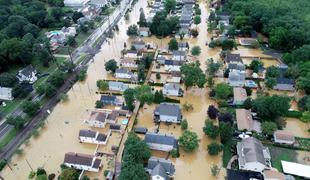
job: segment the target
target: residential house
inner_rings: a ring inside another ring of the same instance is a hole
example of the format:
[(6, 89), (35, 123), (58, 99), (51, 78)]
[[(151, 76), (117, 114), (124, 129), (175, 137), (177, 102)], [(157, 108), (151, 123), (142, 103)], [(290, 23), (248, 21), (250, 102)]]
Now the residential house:
[(227, 180), (264, 180), (264, 179), (263, 175), (259, 172), (246, 171), (230, 169), (227, 168), (226, 171), (227, 171), (226, 175), (227, 173)]
[(64, 5), (68, 7), (76, 8), (80, 8), (85, 6), (89, 1), (90, 0), (64, 0)]
[(146, 144), (151, 148), (149, 149), (155, 150), (168, 152), (174, 149), (177, 149), (178, 147), (178, 143), (177, 139), (173, 136), (168, 135), (164, 134), (148, 133), (146, 133), (145, 138), (144, 140)]
[(108, 5), (109, 5), (110, 1), (108, 0), (90, 0), (89, 4), (93, 6), (102, 8)]
[(120, 132), (121, 132), (122, 128), (121, 130), (121, 125), (117, 124), (110, 124), (109, 128), (111, 131)]
[(242, 109), (236, 109), (236, 117), (238, 130), (242, 131), (245, 130), (252, 131), (261, 132), (261, 125), (259, 121), (253, 120), (252, 114), (251, 114), (250, 110)]
[(0, 85), (0, 100), (13, 100), (14, 98), (12, 94), (12, 88), (8, 87), (1, 87)]
[(152, 157), (148, 160), (148, 164), (146, 170), (149, 174), (150, 175), (152, 180), (169, 180), (169, 179), (174, 177), (175, 173), (175, 168), (173, 164), (170, 160), (168, 160), (161, 158), (156, 157)]
[(239, 44), (243, 46), (251, 46), (259, 42), (255, 39), (253, 38), (239, 38)]
[(109, 90), (112, 91), (118, 91), (123, 92), (127, 89), (129, 88), (128, 84), (126, 84), (122, 82), (109, 81), (108, 83), (109, 87)]
[(64, 165), (66, 165), (68, 167), (80, 170), (82, 170), (94, 172), (99, 172), (100, 167), (102, 166), (101, 161), (100, 159), (93, 155), (84, 154), (80, 153), (69, 152), (65, 154), (64, 161)]
[(280, 77), (276, 79), (277, 83), (273, 88), (273, 89), (277, 90), (290, 91), (294, 91), (295, 89), (295, 84), (294, 79), (290, 78), (286, 78), (285, 75), (286, 71), (288, 70), (288, 66), (284, 65), (280, 65), (279, 67), (280, 73)]
[(129, 70), (124, 68), (120, 68), (115, 71), (115, 76), (116, 78), (129, 79), (136, 81), (137, 78), (136, 75)]
[(245, 68), (246, 69), (244, 64), (239, 62), (230, 62), (232, 63), (228, 63), (228, 67), (229, 71), (230, 72), (234, 71), (245, 72)]
[(271, 161), (270, 163), (271, 158), (269, 150), (266, 146), (265, 148), (260, 141), (253, 137), (247, 137), (249, 138), (242, 139), (242, 141), (237, 143), (237, 149), (238, 159), (239, 169), (242, 170), (248, 171), (263, 172), (264, 169), (270, 169), (271, 165)]
[(247, 94), (245, 89), (240, 87), (234, 87), (233, 90), (234, 97), (233, 104), (236, 105), (242, 105), (247, 98)]
[(144, 127), (135, 127), (134, 130), (135, 133), (142, 134), (146, 134), (148, 131), (148, 129)]
[(101, 111), (93, 111), (90, 113), (90, 117), (86, 120), (83, 122), (89, 125), (90, 126), (100, 128), (104, 128), (107, 122), (108, 113)]
[(181, 61), (169, 60), (165, 60), (165, 62), (164, 67), (165, 71), (172, 72), (172, 71), (176, 72), (180, 72), (180, 71), (181, 66), (185, 63), (185, 61)]
[(124, 101), (122, 101), (115, 96), (113, 95), (101, 95), (101, 97), (100, 101), (105, 105), (109, 105), (122, 106), (123, 102)]
[(86, 6), (79, 10), (84, 16), (85, 17), (90, 20), (97, 16), (99, 16), (101, 11), (101, 8), (96, 6), (86, 5), (88, 6)]
[(135, 69), (139, 66), (136, 64), (136, 61), (132, 59), (124, 58), (125, 59), (121, 59), (120, 64), (121, 67), (126, 68)]
[(173, 55), (172, 60), (181, 61), (185, 61), (186, 59), (186, 52), (184, 51), (180, 51), (178, 50), (176, 51), (177, 50), (173, 51)]
[(156, 60), (158, 63), (163, 65), (163, 63), (164, 65), (166, 60), (167, 60), (166, 56), (160, 55), (158, 55)]
[(124, 58), (129, 58), (138, 59), (139, 58), (138, 55), (138, 51), (136, 50), (127, 50), (126, 54), (124, 54)]
[(294, 134), (288, 131), (282, 130), (278, 130), (276, 131), (275, 131), (273, 135), (274, 139), (274, 142), (277, 143), (282, 144), (293, 145), (295, 142), (295, 138)]
[(23, 69), (18, 71), (18, 73), (16, 77), (18, 78), (19, 82), (27, 81), (28, 82), (31, 84), (32, 84), (38, 79), (36, 75), (37, 75), (37, 70), (31, 65), (26, 66), (28, 67), (23, 68)]
[(148, 27), (140, 27), (139, 30), (139, 36), (146, 37), (150, 36), (151, 32), (150, 34), (150, 31)]
[(163, 94), (167, 96), (183, 96), (183, 91), (180, 87), (180, 84), (174, 83), (166, 83), (163, 88)]
[(241, 58), (240, 54), (230, 54), (230, 53), (226, 55), (225, 60), (226, 63), (243, 63), (242, 59)]
[(176, 123), (180, 123), (182, 119), (182, 115), (181, 110), (178, 104), (168, 103), (160, 103), (160, 105), (155, 109), (154, 114), (154, 121), (157, 122), (167, 122)]
[(196, 2), (196, 0), (182, 0), (183, 4), (184, 4), (187, 5), (185, 4), (194, 5)]
[(244, 86), (245, 82), (245, 78), (246, 76), (245, 72), (237, 71), (233, 71), (229, 72), (228, 82), (230, 86), (236, 87), (240, 87)]
[(181, 51), (188, 51), (189, 47), (188, 43), (186, 42), (178, 42), (178, 50)]
[(181, 82), (181, 72), (179, 71), (180, 72), (175, 71), (171, 71), (166, 80), (166, 83), (176, 83), (180, 84)]
[(139, 39), (140, 40), (136, 40), (132, 42), (132, 46), (137, 50), (139, 51), (145, 49), (146, 49), (146, 44), (143, 40)]
[(300, 177), (302, 179), (310, 179), (310, 166), (308, 165), (293, 162), (289, 162), (287, 161), (281, 160), (281, 162), (283, 173), (292, 175)]
[(97, 144), (104, 145), (107, 143), (110, 133), (109, 131), (108, 135), (103, 134), (95, 131), (89, 130), (83, 130), (83, 129), (79, 131), (79, 138), (80, 142), (85, 143)]

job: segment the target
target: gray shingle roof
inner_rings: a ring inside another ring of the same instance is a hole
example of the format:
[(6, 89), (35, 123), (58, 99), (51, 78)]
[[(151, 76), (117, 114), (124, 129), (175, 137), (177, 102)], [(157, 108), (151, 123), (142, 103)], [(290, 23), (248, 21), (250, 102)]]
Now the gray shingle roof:
[(178, 104), (168, 103), (161, 103), (155, 110), (155, 114), (162, 115), (173, 116), (180, 117), (181, 116), (181, 112), (180, 108)]
[(153, 169), (151, 173), (151, 176), (159, 176), (165, 179), (165, 180), (168, 179), (168, 175), (167, 175), (163, 166), (159, 163), (159, 164), (156, 165)]
[(226, 58), (225, 56), (225, 60), (227, 63), (234, 62), (239, 62), (243, 63), (241, 58), (240, 54), (227, 54)]
[(164, 89), (169, 90), (179, 90), (180, 88), (180, 84), (174, 83), (167, 83), (164, 85)]
[(237, 148), (239, 163), (243, 164), (251, 162), (258, 162), (265, 165), (266, 164), (263, 150), (264, 148), (261, 142), (255, 138), (254, 137), (251, 137), (244, 139), (240, 142), (237, 143)]
[(152, 175), (159, 175), (167, 178), (167, 175), (172, 176), (175, 174), (175, 168), (174, 166), (170, 160), (162, 159), (164, 158), (151, 157), (148, 161), (147, 169), (152, 170)]
[(64, 163), (75, 164), (83, 165), (87, 166), (91, 166), (92, 164), (92, 163), (94, 156), (85, 154), (69, 152), (67, 154), (66, 152), (64, 159)]
[(102, 142), (106, 141), (107, 137), (107, 135), (100, 133), (99, 133), (96, 139), (98, 141), (104, 141)]
[(27, 77), (31, 77), (33, 72), (36, 72), (35, 68), (31, 65), (28, 65), (28, 66), (24, 68), (22, 70), (21, 69), (19, 73), (20, 73)]
[(100, 100), (103, 102), (112, 102), (116, 101), (117, 97), (116, 99), (116, 96), (111, 95), (113, 96), (109, 95), (102, 95)]
[(79, 131), (79, 136), (82, 137), (86, 137), (95, 138), (96, 137), (96, 133), (98, 132), (90, 130), (85, 130), (83, 129)]
[(185, 56), (186, 52), (184, 51), (173, 51), (173, 55), (176, 56)]
[(173, 136), (168, 135), (164, 134), (148, 133), (146, 133), (144, 141), (147, 143), (151, 143), (160, 144), (170, 145), (174, 147), (175, 148), (177, 148), (178, 144), (177, 139)]

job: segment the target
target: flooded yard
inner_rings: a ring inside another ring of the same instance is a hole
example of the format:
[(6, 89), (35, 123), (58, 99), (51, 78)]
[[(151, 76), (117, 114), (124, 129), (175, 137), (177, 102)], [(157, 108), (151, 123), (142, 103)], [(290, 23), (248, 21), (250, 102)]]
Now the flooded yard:
[(306, 123), (301, 122), (299, 119), (293, 118), (284, 118), (286, 119), (286, 123), (287, 123), (285, 128), (283, 129), (286, 130), (287, 130), (294, 133), (295, 136), (306, 138), (310, 138), (310, 133), (308, 132), (308, 128), (309, 128)]

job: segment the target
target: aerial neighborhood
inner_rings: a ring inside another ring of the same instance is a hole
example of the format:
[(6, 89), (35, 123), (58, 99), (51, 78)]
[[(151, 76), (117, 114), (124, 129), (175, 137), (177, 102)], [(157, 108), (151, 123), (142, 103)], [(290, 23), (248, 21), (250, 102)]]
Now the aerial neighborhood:
[(146, 0), (34, 0), (30, 1), (0, 1), (1, 16), (0, 61), (0, 179), (95, 180), (99, 179), (114, 180), (186, 180), (190, 179), (251, 180), (291, 180), (310, 179), (310, 41), (309, 24), (310, 0), (283, 0), (279, 1), (261, 0)]

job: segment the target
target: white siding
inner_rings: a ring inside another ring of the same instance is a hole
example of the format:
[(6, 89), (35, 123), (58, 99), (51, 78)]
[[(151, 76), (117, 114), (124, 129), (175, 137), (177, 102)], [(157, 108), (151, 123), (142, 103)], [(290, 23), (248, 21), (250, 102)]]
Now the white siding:
[(76, 164), (64, 163), (67, 167), (71, 167), (75, 169), (84, 170), (94, 172), (99, 172), (99, 167), (98, 169), (94, 168), (90, 167), (92, 166), (87, 166)]
[(163, 122), (172, 122), (177, 123), (178, 121), (177, 117), (175, 116), (160, 115), (160, 121)]
[(173, 146), (169, 145), (158, 144), (152, 143), (147, 143), (147, 144), (150, 148), (150, 149), (162, 151), (168, 152), (172, 150), (173, 150)]

